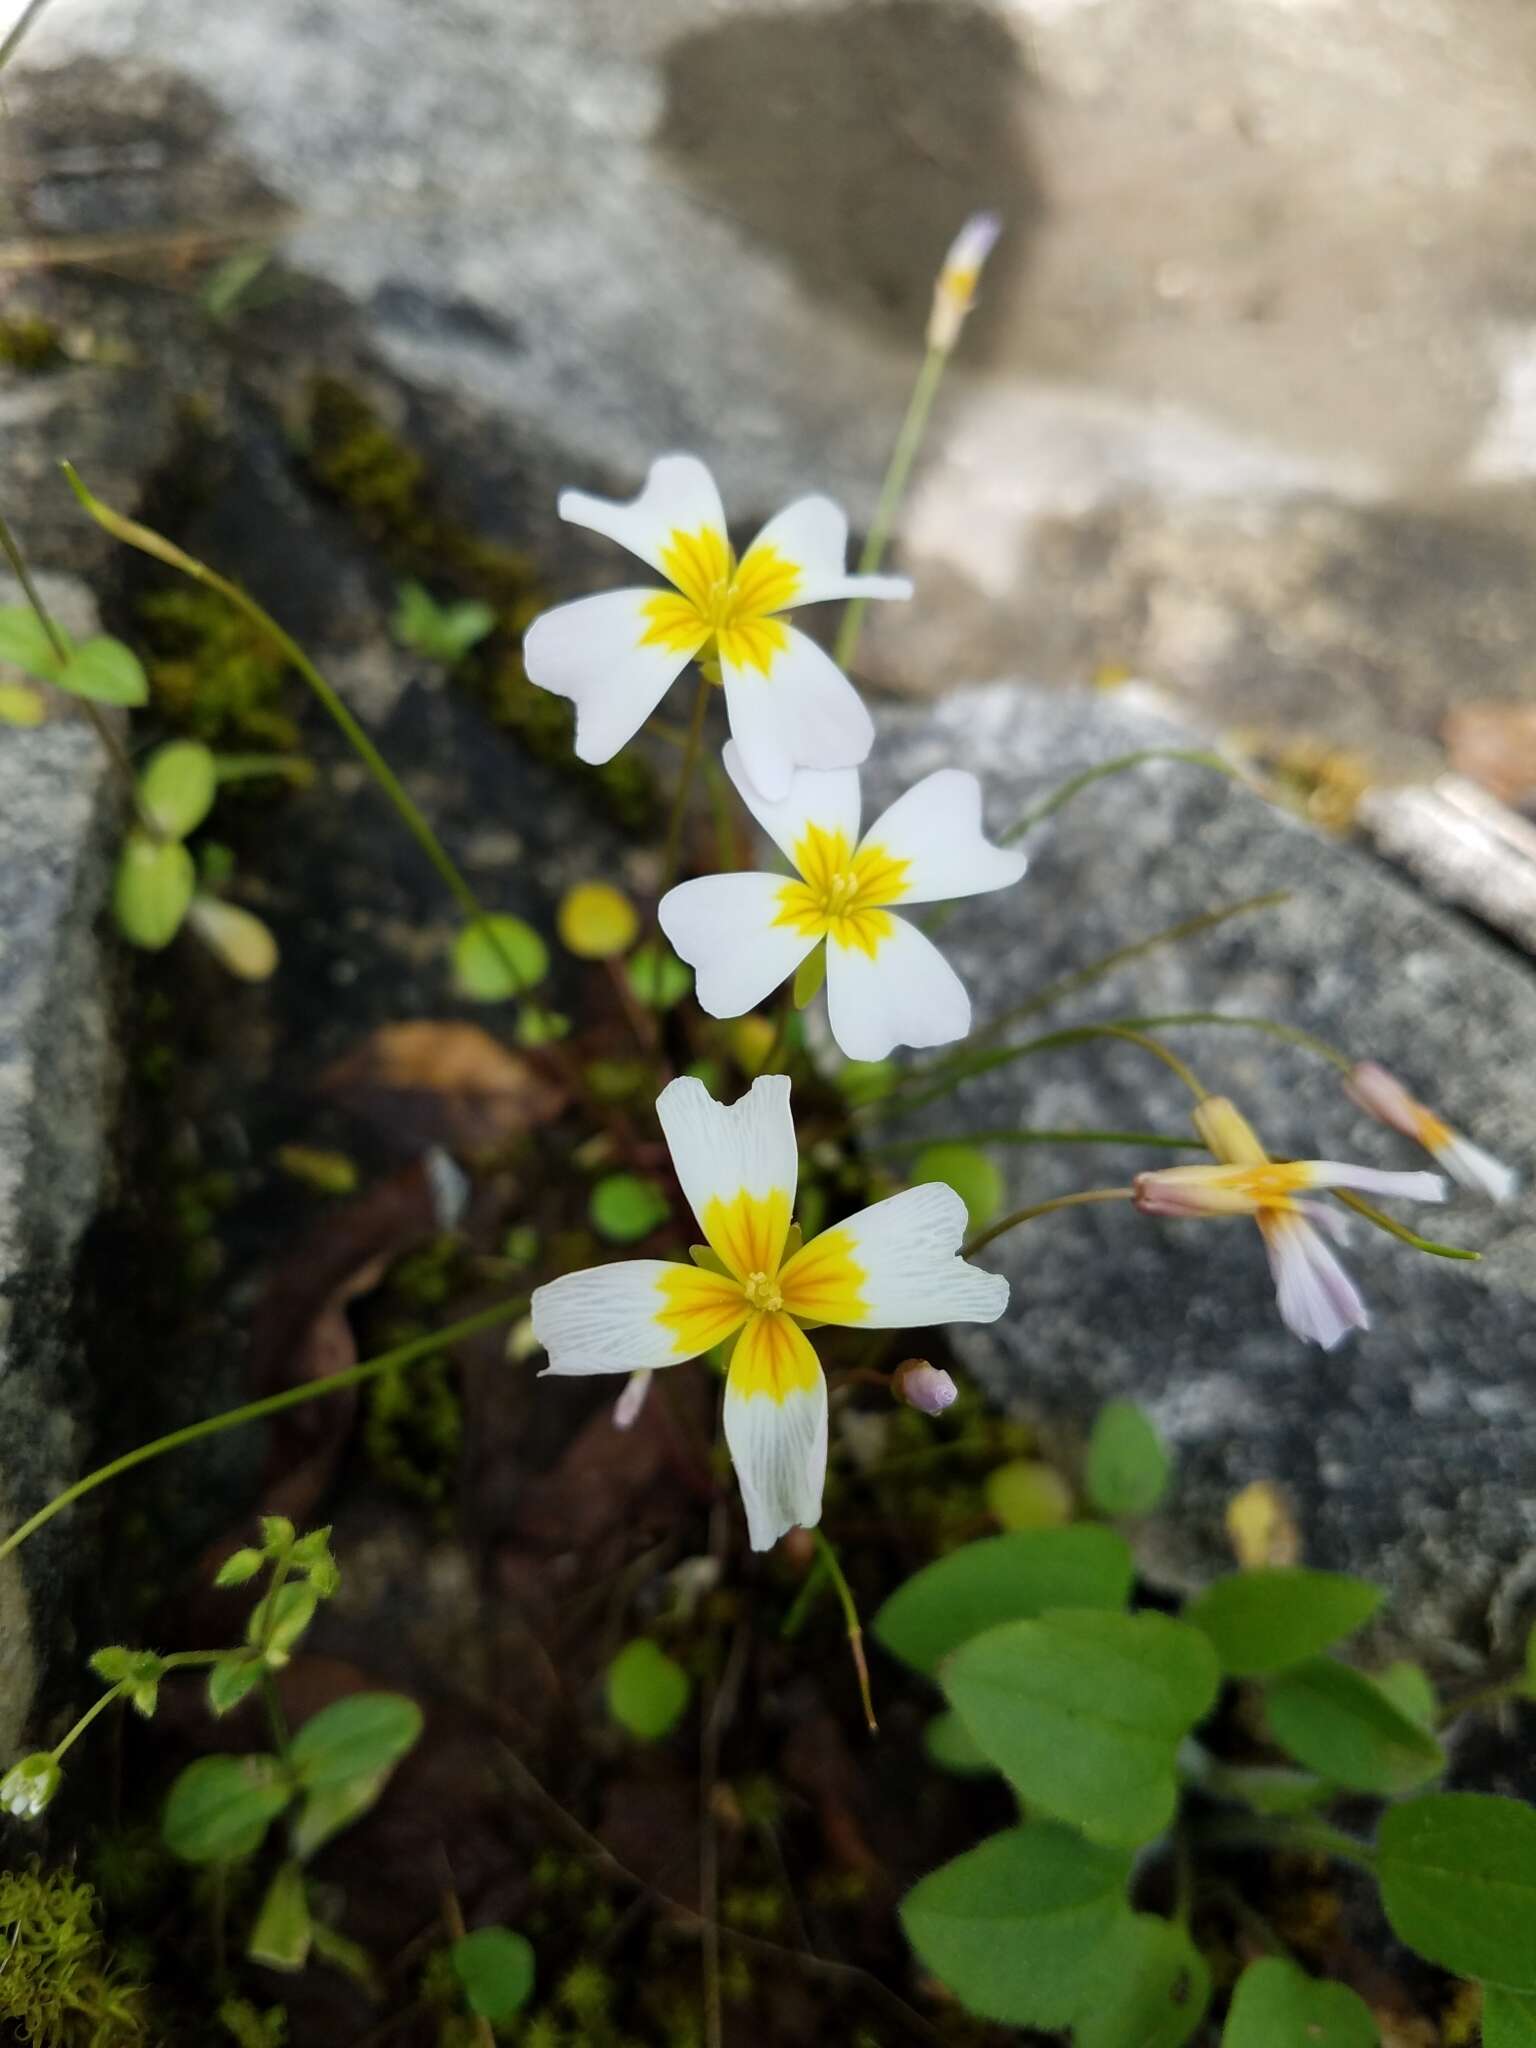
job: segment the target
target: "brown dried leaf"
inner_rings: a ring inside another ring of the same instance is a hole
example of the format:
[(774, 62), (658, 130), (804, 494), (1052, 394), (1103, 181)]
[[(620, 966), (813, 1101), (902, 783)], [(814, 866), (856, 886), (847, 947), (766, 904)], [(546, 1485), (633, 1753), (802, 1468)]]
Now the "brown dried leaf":
[(527, 1057), (499, 1043), (488, 1031), (473, 1022), (421, 1020), (382, 1026), (321, 1075), (320, 1085), (354, 1114), (415, 1145), (442, 1144), (457, 1152), (474, 1153), (497, 1149), (532, 1128), (552, 1120), (564, 1108), (567, 1094)]

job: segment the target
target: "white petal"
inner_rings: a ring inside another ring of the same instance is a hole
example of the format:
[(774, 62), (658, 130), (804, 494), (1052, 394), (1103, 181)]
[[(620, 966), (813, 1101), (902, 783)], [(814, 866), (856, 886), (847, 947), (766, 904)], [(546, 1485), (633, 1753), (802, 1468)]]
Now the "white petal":
[(584, 762), (601, 763), (611, 759), (645, 722), (697, 648), (644, 644), (650, 626), (644, 608), (658, 593), (641, 589), (626, 589), (579, 600), (544, 613), (529, 627), (523, 642), (524, 663), (531, 682), (576, 703), (575, 753)]
[(925, 903), (985, 893), (1020, 881), (1028, 864), (1024, 852), (993, 846), (983, 836), (980, 785), (974, 774), (958, 769), (939, 769), (912, 787), (871, 824), (864, 841), (895, 859), (911, 863), (903, 880), (901, 903)]
[(777, 576), (797, 571), (794, 586), (774, 609), (785, 609), (803, 603), (858, 596), (868, 599), (907, 599), (912, 595), (912, 585), (907, 578), (847, 573), (848, 523), (841, 509), (826, 496), (812, 495), (795, 501), (767, 523), (745, 553), (738, 573), (741, 579), (750, 580), (757, 565), (753, 560), (756, 550), (772, 550), (776, 558), (769, 572)]
[(787, 1316), (755, 1317), (743, 1332), (733, 1353), (723, 1408), (724, 1431), (737, 1473), (753, 1549), (767, 1550), (793, 1526), (814, 1527), (820, 1519), (827, 1455), (827, 1394), (825, 1380), (807, 1337)]
[(729, 1106), (715, 1102), (702, 1082), (689, 1076), (673, 1080), (657, 1098), (657, 1113), (681, 1187), (701, 1226), (709, 1233), (708, 1211), (714, 1202), (731, 1203), (741, 1193), (760, 1200), (776, 1195), (784, 1197), (786, 1228), (797, 1185), (798, 1153), (790, 1105), (790, 1083), (787, 1075), (760, 1076), (745, 1095)]
[(1333, 1253), (1309, 1222), (1297, 1215), (1271, 1212), (1260, 1220), (1282, 1320), (1297, 1336), (1331, 1351), (1353, 1330), (1369, 1329), (1369, 1315), (1355, 1286)]
[(650, 1370), (682, 1361), (708, 1346), (687, 1346), (658, 1319), (668, 1302), (662, 1286), (666, 1277), (687, 1270), (669, 1261), (645, 1260), (615, 1263), (569, 1274), (535, 1289), (531, 1304), (534, 1333), (549, 1355), (548, 1374), (567, 1375)]
[(611, 1418), (613, 1426), (620, 1431), (626, 1431), (633, 1427), (643, 1410), (651, 1388), (652, 1374), (649, 1369), (642, 1369), (631, 1374), (614, 1406)]
[(1338, 1187), (1429, 1203), (1442, 1203), (1446, 1198), (1445, 1184), (1439, 1175), (1422, 1171), (1412, 1172), (1386, 1170), (1329, 1161), (1302, 1161), (1308, 1173), (1308, 1185), (1327, 1188)]
[(785, 878), (761, 873), (721, 873), (686, 882), (672, 889), (661, 901), (657, 914), (663, 931), (678, 956), (695, 971), (697, 1000), (706, 1012), (717, 1018), (735, 1018), (754, 1008), (793, 973), (818, 940), (786, 924), (777, 924)]
[(1514, 1198), (1520, 1186), (1519, 1174), (1489, 1153), (1458, 1133), (1451, 1132), (1447, 1141), (1435, 1149), (1435, 1155), (1443, 1167), (1460, 1185), (1483, 1194), (1496, 1203), (1503, 1204)]
[(858, 1325), (871, 1328), (904, 1328), (954, 1321), (995, 1322), (1009, 1302), (1009, 1284), (1005, 1277), (968, 1264), (957, 1255), (967, 1231), (967, 1207), (953, 1188), (932, 1182), (901, 1192), (835, 1225), (806, 1247), (806, 1252), (832, 1238), (863, 1274), (858, 1291), (865, 1306)]
[(726, 522), (718, 490), (707, 467), (698, 457), (673, 453), (654, 460), (642, 489), (632, 501), (608, 500), (570, 489), (561, 493), (557, 506), (560, 517), (611, 538), (665, 575), (669, 573), (664, 557), (675, 533), (694, 534), (706, 527), (726, 541)]
[(867, 758), (875, 736), (871, 716), (851, 684), (823, 650), (794, 627), (784, 627), (785, 646), (771, 657), (768, 673), (721, 657), (730, 727), (745, 775), (765, 798), (776, 802), (786, 797), (796, 768), (832, 769), (856, 767)]
[(970, 1028), (970, 997), (949, 963), (926, 936), (899, 916), (890, 916), (891, 933), (880, 939), (873, 957), (858, 948), (829, 941), (827, 968), (828, 1018), (835, 1041), (848, 1058), (863, 1061), (883, 1060), (898, 1044), (920, 1049), (946, 1044), (964, 1037)]
[(723, 761), (730, 779), (753, 817), (793, 865), (796, 861), (796, 849), (811, 823), (830, 835), (841, 832), (851, 853), (857, 845), (861, 805), (859, 775), (857, 768), (826, 770), (802, 769), (794, 773), (785, 795), (777, 801), (769, 801), (746, 773), (736, 741), (730, 739), (723, 750)]

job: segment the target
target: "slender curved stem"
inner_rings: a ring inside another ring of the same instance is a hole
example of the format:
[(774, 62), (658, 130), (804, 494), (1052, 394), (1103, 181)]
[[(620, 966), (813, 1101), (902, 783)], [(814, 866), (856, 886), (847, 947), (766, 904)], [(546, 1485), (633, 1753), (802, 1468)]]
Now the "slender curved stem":
[(76, 1481), (0, 1541), (0, 1559), (5, 1558), (62, 1510), (110, 1480), (157, 1457), (233, 1428), (363, 1383), (393, 1369), (400, 1368), (527, 1311), (527, 1298), (515, 1298), (334, 1374), (274, 1394), (179, 1429), (125, 1453)]
[(1155, 1040), (1118, 1022), (1067, 1027), (1022, 1043), (983, 1054), (962, 1071), (937, 1076), (928, 1087), (911, 1096), (896, 1095), (870, 1107), (890, 1106), (905, 1112), (918, 1109), (948, 1093), (968, 1079), (1030, 1055), (1105, 1038), (1138, 1044), (1172, 1069), (1200, 1101), (1209, 1093), (1185, 1064)]
[(1096, 782), (1153, 761), (1176, 761), (1213, 770), (1232, 780), (1241, 781), (1246, 779), (1238, 767), (1213, 750), (1170, 747), (1151, 747), (1134, 751), (1082, 770), (1065, 781), (1046, 797), (1026, 811), (1012, 827), (1001, 835), (1001, 843), (1010, 843), (1047, 819)]
[(51, 1753), (55, 1761), (62, 1757), (96, 1719), (125, 1693), (126, 1685), (120, 1681), (101, 1694), (68, 1731)]
[(960, 1257), (968, 1259), (993, 1241), (1014, 1228), (1043, 1215), (1083, 1205), (1133, 1199), (1134, 1191), (1131, 1187), (1114, 1187), (1080, 1191), (1021, 1208), (1010, 1213), (991, 1226), (976, 1234), (962, 1246)]
[[(948, 350), (930, 348), (923, 359), (887, 466), (871, 525), (858, 561), (859, 575), (875, 574), (880, 567), (948, 358)], [(833, 648), (833, 660), (845, 672), (852, 666), (857, 650), (867, 600), (855, 596), (845, 607)]]
[(1299, 1028), (1268, 1019), (1205, 1011), (1129, 1017), (1123, 1020), (1130, 1027), (1146, 1030), (1153, 1030), (1187, 1026), (1219, 1026), (1252, 1030), (1313, 1052), (1346, 1073), (1353, 1071), (1355, 1063), (1347, 1054), (1316, 1035)]
[(47, 4), (47, 0), (29, 0), (27, 7), (0, 44), (0, 71), (4, 68), (19, 47), (28, 30)]
[[(1023, 1146), (1053, 1144), (1120, 1145), (1171, 1150), (1205, 1150), (1197, 1139), (1144, 1131), (1080, 1128), (1060, 1128), (1000, 1127), (946, 1134), (942, 1143), (975, 1146), (994, 1144)], [(930, 1137), (920, 1135), (888, 1140), (863, 1148), (871, 1157), (916, 1151), (934, 1142)]]
[(872, 1734), (879, 1733), (872, 1701), (869, 1674), (863, 1646), (862, 1628), (854, 1599), (833, 1547), (819, 1527), (810, 1532), (825, 1570), (833, 1585), (843, 1611), (850, 1649), (855, 1666), (868, 1729)]
[(1344, 1205), (1387, 1234), (1423, 1253), (1447, 1259), (1466, 1262), (1478, 1262), (1482, 1255), (1474, 1250), (1447, 1245), (1416, 1233), (1350, 1190), (1336, 1188), (1329, 1191)]

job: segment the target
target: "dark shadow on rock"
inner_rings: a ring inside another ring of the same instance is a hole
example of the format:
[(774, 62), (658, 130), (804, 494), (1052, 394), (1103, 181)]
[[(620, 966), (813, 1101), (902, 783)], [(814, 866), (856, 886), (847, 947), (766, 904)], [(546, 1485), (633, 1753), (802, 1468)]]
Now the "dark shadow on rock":
[(877, 0), (828, 12), (742, 16), (677, 39), (663, 62), (668, 101), (657, 139), (709, 204), (784, 253), (809, 291), (905, 338), (922, 329), (936, 266), (962, 219), (982, 206), (1000, 209), (1008, 223), (975, 324), (984, 354), (989, 310), (1003, 304), (1005, 282), (1022, 267), (1043, 202), (1022, 119), (1029, 74), (1019, 39), (991, 8), (963, 0)]

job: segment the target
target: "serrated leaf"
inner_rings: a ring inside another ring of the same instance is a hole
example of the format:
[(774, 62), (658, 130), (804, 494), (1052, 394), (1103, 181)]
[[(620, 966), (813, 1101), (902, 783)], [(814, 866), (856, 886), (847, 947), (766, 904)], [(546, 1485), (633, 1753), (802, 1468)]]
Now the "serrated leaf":
[(1090, 1502), (1102, 1513), (1113, 1516), (1134, 1516), (1149, 1513), (1158, 1505), (1166, 1490), (1170, 1473), (1170, 1459), (1152, 1423), (1135, 1403), (1118, 1398), (1105, 1404), (1096, 1416), (1089, 1443), (1084, 1478)]
[(1382, 1603), (1382, 1589), (1348, 1575), (1296, 1567), (1276, 1567), (1232, 1574), (1216, 1581), (1184, 1609), (1184, 1618), (1210, 1636), (1226, 1673), (1234, 1677), (1264, 1676), (1285, 1670), (1317, 1656), (1325, 1648), (1361, 1627)]
[[(51, 638), (29, 604), (0, 606), (0, 661), (13, 665), (36, 679), (47, 682), (56, 681), (62, 664), (54, 650)], [(61, 630), (60, 637), (67, 649), (69, 642)]]
[(1250, 1964), (1238, 1981), (1222, 2036), (1222, 2048), (1377, 2048), (1379, 2033), (1371, 2011), (1349, 1987), (1314, 1979), (1288, 1960), (1271, 1957)]
[(1034, 1821), (991, 1837), (924, 1878), (905, 1898), (899, 1911), (904, 1930), (922, 1962), (976, 2015), (1011, 2025), (1055, 2027), (1067, 2024), (1080, 2006), (1094, 1956), (1122, 1915), (1129, 1864), (1124, 1854), (1092, 1844), (1070, 1830), (1046, 1821)]
[(498, 1926), (475, 1930), (456, 1941), (448, 1953), (470, 2011), (495, 2025), (511, 2020), (523, 2007), (532, 1993), (535, 1981), (535, 1953), (530, 1943), (520, 1934)]
[(356, 1693), (323, 1709), (303, 1725), (288, 1750), (292, 1768), (307, 1790), (339, 1785), (392, 1768), (406, 1754), (420, 1736), (424, 1717), (413, 1699), (387, 1692)]
[(1106, 1842), (1134, 1845), (1166, 1827), (1177, 1802), (1175, 1760), (1179, 1742), (1213, 1705), (1221, 1680), (1214, 1652), (1201, 1632), (1160, 1615), (1057, 1610), (1032, 1621), (1007, 1623), (976, 1637), (956, 1651), (940, 1672), (943, 1690), (977, 1742), (1028, 1803)]
[(1450, 1971), (1518, 1992), (1536, 1992), (1536, 1810), (1515, 1800), (1477, 1793), (1438, 1793), (1387, 1810), (1378, 1836), (1377, 1873), (1384, 1910), (1396, 1936), (1424, 1957)]
[(589, 1204), (589, 1215), (595, 1229), (612, 1243), (634, 1244), (649, 1235), (668, 1219), (670, 1208), (665, 1192), (658, 1182), (626, 1171), (606, 1176), (593, 1187)]
[(631, 1734), (649, 1742), (664, 1737), (682, 1716), (691, 1694), (692, 1683), (686, 1671), (649, 1638), (641, 1637), (626, 1644), (608, 1667), (605, 1686), (608, 1708), (614, 1719)]
[(525, 920), (499, 913), (464, 928), (455, 941), (452, 958), (454, 983), (459, 993), (474, 1002), (496, 1002), (507, 1000), (536, 987), (548, 974), (548, 952), (542, 937)]
[(1418, 1722), (1406, 1715), (1373, 1681), (1336, 1660), (1318, 1657), (1279, 1676), (1266, 1689), (1265, 1706), (1270, 1730), (1281, 1747), (1302, 1766), (1349, 1790), (1395, 1797), (1442, 1771), (1445, 1758), (1437, 1739)]
[(130, 708), (141, 706), (148, 701), (148, 681), (138, 657), (123, 643), (107, 636), (96, 636), (77, 646), (53, 678), (57, 687), (68, 693), (105, 705)]
[(1528, 1996), (1492, 1984), (1485, 1988), (1481, 2029), (1482, 2048), (1536, 2048), (1536, 1995)]
[(921, 1672), (933, 1674), (941, 1659), (972, 1637), (1004, 1621), (1031, 1619), (1056, 1607), (1121, 1609), (1128, 1599), (1134, 1568), (1129, 1548), (1116, 1532), (1086, 1524), (1060, 1529), (1026, 1531), (980, 1539), (923, 1568), (886, 1600), (873, 1618), (872, 1631), (884, 1648)]
[(160, 1827), (165, 1845), (184, 1862), (205, 1863), (239, 1860), (258, 1849), (271, 1821), (289, 1804), (293, 1788), (277, 1759), (269, 1755), (215, 1756), (200, 1758), (183, 1771), (171, 1788)]
[(924, 1147), (913, 1162), (908, 1180), (912, 1186), (937, 1183), (949, 1186), (965, 1203), (970, 1233), (983, 1229), (1001, 1210), (1006, 1185), (997, 1164), (985, 1153), (972, 1146), (944, 1141)]
[(175, 839), (184, 839), (204, 821), (212, 807), (217, 792), (218, 780), (214, 757), (208, 748), (194, 741), (176, 740), (156, 748), (138, 777), (139, 800), (163, 832)]
[(310, 1953), (313, 1932), (303, 1871), (295, 1860), (288, 1860), (277, 1869), (266, 1891), (247, 1945), (246, 1954), (250, 1961), (284, 1972), (294, 1973), (303, 1969)]
[(1210, 1971), (1185, 1930), (1170, 1921), (1145, 1914), (1133, 1914), (1117, 1926), (1091, 1965), (1087, 2002), (1074, 2020), (1074, 2048), (1182, 2048), (1203, 2019), (1211, 1997)]
[(145, 950), (158, 951), (167, 946), (180, 928), (192, 900), (195, 884), (195, 866), (185, 846), (175, 841), (156, 841), (136, 830), (127, 834), (114, 877), (113, 906), (118, 927), (129, 942)]

